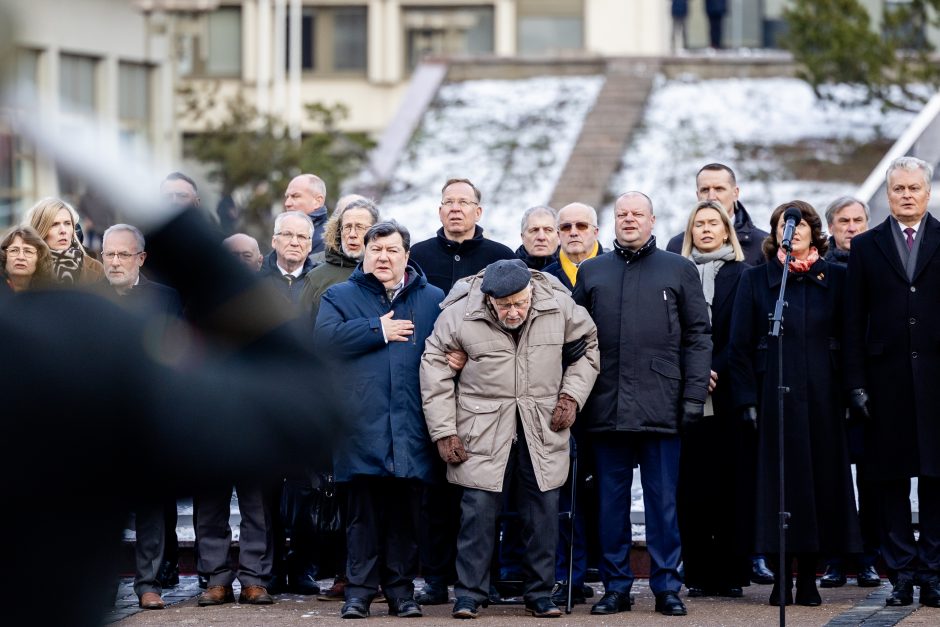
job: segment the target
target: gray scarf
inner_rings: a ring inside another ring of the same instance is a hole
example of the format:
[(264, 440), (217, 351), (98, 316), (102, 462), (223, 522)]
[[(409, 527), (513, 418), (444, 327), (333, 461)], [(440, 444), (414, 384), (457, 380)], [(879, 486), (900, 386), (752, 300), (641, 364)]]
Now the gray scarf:
[(709, 317), (711, 321), (711, 311), (715, 290), (714, 284), (717, 274), (726, 261), (734, 261), (735, 255), (733, 248), (729, 243), (710, 253), (702, 253), (693, 246), (691, 253), (691, 258), (695, 263), (701, 279), (704, 294), (708, 307)]

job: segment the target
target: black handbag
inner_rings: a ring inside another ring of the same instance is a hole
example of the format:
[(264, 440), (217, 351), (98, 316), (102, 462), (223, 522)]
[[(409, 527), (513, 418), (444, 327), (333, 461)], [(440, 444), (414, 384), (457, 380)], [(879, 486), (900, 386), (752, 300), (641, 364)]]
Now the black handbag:
[(329, 474), (320, 474), (318, 485), (314, 487), (309, 511), (311, 519), (312, 528), (319, 534), (327, 534), (344, 532), (345, 528), (343, 523), (333, 475)]

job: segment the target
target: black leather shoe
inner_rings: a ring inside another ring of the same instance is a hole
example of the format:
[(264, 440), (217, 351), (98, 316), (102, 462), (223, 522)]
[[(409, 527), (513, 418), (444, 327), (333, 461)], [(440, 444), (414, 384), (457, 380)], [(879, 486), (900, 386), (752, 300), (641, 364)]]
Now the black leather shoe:
[(321, 591), (316, 578), (318, 573), (315, 568), (307, 568), (298, 573), (289, 573), (288, 578), (289, 590), (301, 595), (312, 596), (319, 595)]
[(694, 586), (687, 586), (688, 590), (687, 595), (690, 598), (698, 598), (702, 597), (711, 596), (711, 592), (703, 588)]
[[(768, 601), (770, 606), (779, 606), (780, 602), (779, 591), (779, 586), (775, 583), (773, 587)], [(786, 605), (793, 605), (792, 580), (787, 585), (785, 600)]]
[(922, 580), (920, 584), (920, 596), (919, 601), (921, 605), (937, 608), (940, 607), (940, 577), (934, 576), (930, 576)]
[(535, 617), (542, 618), (556, 618), (561, 617), (562, 612), (555, 604), (550, 597), (541, 597), (531, 601), (525, 601), (525, 611)]
[(406, 618), (411, 617), (419, 617), (424, 616), (421, 607), (412, 598), (401, 598), (397, 599), (388, 599), (389, 611), (390, 615)]
[(457, 598), (452, 610), (452, 617), (458, 619), (472, 619), (477, 618), (479, 605), (476, 600), (471, 597), (464, 596)]
[(173, 563), (164, 559), (158, 571), (157, 579), (160, 583), (161, 587), (165, 589), (178, 585), (180, 580), (178, 563)]
[(814, 607), (823, 604), (816, 585), (815, 578), (803, 580), (798, 578), (796, 589), (795, 601), (797, 605)]
[(449, 597), (447, 587), (439, 585), (435, 583), (426, 583), (423, 589), (420, 593), (415, 594), (414, 600), (421, 605), (442, 605), (449, 603)]
[(764, 557), (757, 557), (752, 559), (751, 582), (757, 584), (773, 584), (775, 579), (774, 574), (767, 566), (766, 561)]
[[(568, 584), (560, 582), (556, 584), (551, 596), (552, 602), (560, 606), (567, 606), (568, 598)], [(582, 586), (578, 586), (573, 589), (572, 598), (572, 605), (584, 604), (586, 600)]]
[(841, 566), (834, 564), (829, 564), (820, 580), (820, 587), (825, 588), (834, 588), (841, 587), (846, 584), (847, 578), (845, 572)]
[(718, 591), (717, 595), (721, 597), (734, 598), (742, 598), (744, 595), (743, 589), (740, 587), (728, 587)]
[(879, 587), (881, 584), (881, 578), (874, 566), (866, 566), (868, 567), (861, 568), (857, 576), (857, 585), (860, 587)]
[(288, 592), (288, 587), (286, 577), (284, 574), (273, 574), (270, 579), (267, 587), (269, 594), (276, 595)]
[(656, 595), (655, 611), (667, 616), (684, 616), (688, 614), (686, 608), (675, 592), (667, 592)]
[(899, 578), (892, 591), (885, 601), (885, 606), (907, 606), (913, 604), (913, 581), (905, 578), (903, 579)]
[(606, 615), (618, 613), (624, 611), (630, 611), (632, 602), (629, 593), (625, 592), (623, 593), (611, 591), (605, 593), (601, 600), (592, 606), (590, 613), (594, 615)]
[(368, 600), (361, 598), (350, 598), (343, 604), (341, 611), (341, 617), (344, 619), (354, 619), (365, 618), (370, 615), (369, 606), (370, 604)]

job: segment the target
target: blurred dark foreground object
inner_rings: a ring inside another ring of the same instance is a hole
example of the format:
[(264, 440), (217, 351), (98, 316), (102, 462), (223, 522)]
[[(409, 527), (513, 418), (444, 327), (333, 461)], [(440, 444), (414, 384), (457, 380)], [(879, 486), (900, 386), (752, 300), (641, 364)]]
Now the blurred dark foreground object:
[(4, 609), (5, 624), (98, 625), (113, 599), (118, 552), (127, 512), (142, 502), (159, 502), (168, 494), (184, 494), (218, 482), (278, 477), (289, 468), (320, 463), (327, 458), (337, 423), (323, 372), (300, 329), (291, 326), (290, 313), (276, 308), (279, 300), (227, 255), (208, 232), (204, 221), (188, 210), (148, 236), (147, 247), (161, 280), (179, 289), (193, 328), (167, 341), (158, 341), (145, 322), (97, 295), (63, 290), (0, 295), (0, 344), (3, 348), (0, 393), (5, 428), (0, 445), (0, 465), (7, 484), (7, 512), (0, 523), (0, 535), (7, 544), (2, 579), (4, 589), (17, 591), (17, 599)]

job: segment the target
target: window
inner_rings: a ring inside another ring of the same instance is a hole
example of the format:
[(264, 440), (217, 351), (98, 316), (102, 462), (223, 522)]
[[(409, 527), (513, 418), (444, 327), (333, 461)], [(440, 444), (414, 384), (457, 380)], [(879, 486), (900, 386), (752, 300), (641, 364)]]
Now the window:
[[(319, 73), (352, 74), (364, 74), (367, 69), (367, 6), (351, 6), (349, 7), (304, 7), (301, 19), (301, 66), (303, 70)], [(288, 16), (285, 62), (289, 68), (290, 56), (290, 19)]]
[(14, 134), (0, 114), (0, 226), (10, 226), (28, 209), (24, 204), (36, 198), (35, 163), (35, 156), (30, 146), (18, 136)]
[(518, 21), (518, 49), (520, 54), (544, 54), (567, 50), (581, 50), (583, 46), (583, 15), (584, 11), (583, 0), (519, 0), (517, 7)]
[(494, 47), (494, 16), (492, 7), (474, 7), (403, 7), (403, 18), (406, 49), (406, 67), (410, 71), (426, 56), (493, 53)]
[(141, 151), (146, 150), (146, 145), (150, 137), (151, 115), (151, 100), (152, 96), (150, 67), (143, 64), (121, 62), (119, 66), (118, 87), (118, 106), (120, 129), (122, 139), (128, 147), (135, 151)]
[(59, 64), (59, 92), (61, 108), (64, 112), (72, 114), (93, 115), (96, 109), (96, 79), (97, 59), (89, 57), (67, 54), (61, 54)]
[(241, 76), (242, 58), (242, 19), (240, 7), (223, 7), (209, 13), (195, 15), (181, 20), (180, 25), (181, 34), (179, 42), (181, 49), (178, 72), (183, 76), (236, 77)]

